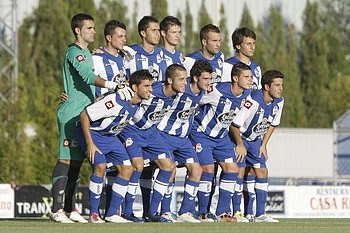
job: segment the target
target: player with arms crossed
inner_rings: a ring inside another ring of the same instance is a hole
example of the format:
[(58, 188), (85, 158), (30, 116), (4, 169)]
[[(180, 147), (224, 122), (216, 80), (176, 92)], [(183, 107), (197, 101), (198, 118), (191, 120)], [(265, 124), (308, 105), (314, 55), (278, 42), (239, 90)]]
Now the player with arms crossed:
[[(186, 72), (185, 68), (177, 64), (172, 64), (167, 68), (166, 75), (166, 82), (163, 84), (159, 82), (153, 86), (153, 92), (150, 99), (142, 101), (141, 106), (127, 127), (123, 130), (119, 136), (125, 144), (129, 155), (133, 163), (137, 168), (133, 175), (137, 174), (140, 175), (144, 165), (154, 161), (160, 169), (153, 185), (153, 192), (148, 212), (143, 214), (145, 218), (147, 215), (150, 222), (172, 222), (172, 219), (167, 219), (157, 214), (157, 210), (167, 188), (169, 183), (169, 179), (175, 167), (168, 149), (166, 145), (160, 143), (163, 139), (156, 127), (157, 125), (165, 115), (176, 97), (177, 93), (184, 93), (187, 81)], [(126, 219), (134, 219), (132, 205), (132, 203), (130, 203), (131, 206), (126, 206), (123, 215)], [(138, 183), (133, 183), (128, 185), (133, 188), (133, 193), (129, 192), (129, 194), (136, 195), (136, 190)]]
[[(212, 24), (209, 24), (202, 27), (200, 31), (200, 36), (199, 34), (201, 45), (201, 50), (194, 52), (185, 57), (184, 65), (189, 74), (191, 68), (196, 60), (205, 60), (211, 65), (213, 70), (212, 75), (212, 83), (217, 83), (222, 81), (223, 69), (224, 58), (224, 54), (220, 51), (221, 41), (221, 35), (220, 29), (216, 26)], [(229, 76), (230, 78), (230, 73)]]
[(272, 218), (265, 213), (265, 208), (267, 200), (268, 184), (268, 170), (266, 164), (266, 160), (268, 159), (267, 144), (275, 128), (279, 125), (282, 113), (284, 102), (282, 95), (283, 89), (283, 80), (284, 76), (279, 70), (267, 70), (262, 77), (262, 89), (251, 93), (251, 97), (248, 97), (242, 108), (237, 114), (230, 129), (233, 135), (236, 145), (235, 152), (238, 157), (247, 155), (245, 159), (246, 166), (254, 170), (256, 177), (255, 183), (256, 203), (256, 222), (278, 222), (278, 220)]
[(188, 139), (188, 135), (193, 123), (193, 119), (201, 98), (209, 87), (211, 82), (211, 77), (212, 69), (209, 63), (198, 59), (192, 67), (190, 81), (187, 85), (184, 93), (178, 94), (170, 108), (158, 125), (157, 128), (161, 133), (164, 143), (165, 141), (173, 155), (175, 162), (179, 165), (185, 165), (189, 174), (185, 184), (185, 188), (184, 195), (181, 207), (178, 213), (177, 221), (182, 222), (201, 222), (194, 218), (191, 212), (191, 209), (194, 204), (202, 171), (201, 167), (198, 162), (198, 157), (193, 149), (191, 141)]
[(203, 170), (198, 192), (199, 210), (200, 220), (208, 222), (216, 221), (216, 217), (208, 211), (208, 205), (211, 191), (212, 181), (214, 177), (214, 161), (218, 162), (223, 171), (221, 178), (219, 192), (219, 198), (216, 213), (219, 221), (233, 222), (237, 221), (231, 216), (231, 209), (229, 203), (233, 194), (238, 171), (233, 145), (228, 134), (229, 128), (236, 114), (243, 105), (247, 97), (250, 93), (250, 89), (252, 84), (252, 75), (249, 66), (242, 63), (237, 63), (232, 68), (231, 72), (232, 82), (225, 82), (214, 84), (207, 92), (200, 102), (201, 106), (199, 112), (195, 117), (193, 126), (189, 136), (197, 152), (198, 158)]
[[(117, 90), (117, 83), (104, 79), (93, 73), (93, 65), (92, 56), (87, 47), (90, 43), (94, 41), (95, 31), (95, 26), (93, 18), (89, 15), (85, 14), (78, 14), (72, 17), (71, 24), (71, 28), (75, 36), (75, 42), (69, 46), (66, 52), (63, 67), (63, 74), (64, 92), (70, 97), (65, 101), (60, 103), (58, 108), (57, 115), (59, 131), (59, 156), (52, 175), (52, 190), (53, 204), (52, 209), (49, 214), (51, 219), (56, 222), (66, 223), (79, 222), (83, 223), (87, 222), (75, 209), (75, 195), (79, 181), (79, 173), (82, 162), (85, 156), (83, 151), (78, 147), (76, 137), (76, 123), (79, 119), (79, 114), (86, 106), (94, 101), (95, 97), (95, 86), (105, 87), (110, 90)], [(123, 95), (124, 91), (130, 95), (127, 88), (117, 91)]]
[(78, 142), (81, 148), (86, 151), (87, 157), (93, 168), (93, 172), (90, 178), (89, 189), (90, 211), (90, 222), (95, 223), (101, 223), (105, 222), (99, 216), (98, 209), (102, 191), (105, 173), (107, 167), (116, 166), (119, 172), (118, 176), (116, 177), (112, 187), (112, 196), (110, 205), (104, 219), (109, 222), (131, 222), (117, 215), (120, 206), (125, 196), (130, 178), (132, 174), (133, 170), (129, 157), (121, 141), (116, 137), (128, 123), (130, 119), (134, 116), (142, 100), (146, 100), (150, 98), (152, 91), (152, 83), (153, 77), (149, 74), (147, 70), (141, 70), (132, 74), (128, 83), (136, 94), (128, 101), (121, 100), (118, 94), (112, 93), (105, 94), (102, 99), (93, 104), (88, 106), (80, 115), (80, 123), (77, 128), (78, 138)]

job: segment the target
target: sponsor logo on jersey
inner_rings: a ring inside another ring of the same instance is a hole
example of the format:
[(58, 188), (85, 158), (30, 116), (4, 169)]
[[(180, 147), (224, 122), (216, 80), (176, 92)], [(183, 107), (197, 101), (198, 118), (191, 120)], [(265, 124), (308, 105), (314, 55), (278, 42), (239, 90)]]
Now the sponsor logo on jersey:
[(246, 100), (243, 106), (248, 109), (253, 105), (252, 102), (251, 102), (248, 100)]
[(271, 124), (266, 118), (263, 118), (261, 122), (253, 127), (253, 132), (257, 133), (255, 134), (259, 134), (261, 135), (265, 133), (268, 129)]
[(221, 82), (221, 78), (222, 79), (220, 75), (219, 76), (216, 72), (212, 72), (211, 74), (212, 78), (212, 83), (217, 83)]
[(125, 121), (125, 122), (119, 124), (112, 127), (111, 129), (112, 133), (117, 134), (126, 126), (127, 126), (128, 122), (129, 121)]
[(77, 61), (80, 62), (84, 61), (85, 59), (83, 55), (77, 55), (76, 58)]
[(161, 121), (161, 120), (165, 115), (168, 111), (167, 109), (161, 109), (163, 110), (153, 112), (148, 115), (148, 120), (155, 122), (157, 122)]
[(181, 111), (177, 113), (177, 118), (181, 119), (182, 120), (187, 120), (191, 117), (192, 113), (194, 113), (196, 109), (196, 107), (191, 107), (190, 109)]
[(111, 99), (110, 101), (106, 102), (105, 105), (107, 109), (108, 110), (114, 107), (114, 105)]
[(131, 139), (130, 137), (126, 139), (125, 144), (126, 147), (131, 146), (133, 143), (132, 137)]
[(232, 110), (232, 111), (225, 113), (220, 114), (217, 119), (218, 119), (219, 122), (223, 124), (230, 124), (232, 123), (235, 116), (236, 116), (235, 111)]

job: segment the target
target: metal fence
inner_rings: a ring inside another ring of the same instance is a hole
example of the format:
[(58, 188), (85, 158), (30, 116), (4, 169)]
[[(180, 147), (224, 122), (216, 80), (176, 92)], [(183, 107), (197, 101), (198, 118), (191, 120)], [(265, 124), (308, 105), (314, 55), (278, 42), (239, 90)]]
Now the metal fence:
[(350, 178), (350, 111), (345, 112), (338, 120), (334, 122), (333, 126), (334, 134), (334, 143), (335, 169), (334, 168), (335, 173), (335, 177), (342, 178)]

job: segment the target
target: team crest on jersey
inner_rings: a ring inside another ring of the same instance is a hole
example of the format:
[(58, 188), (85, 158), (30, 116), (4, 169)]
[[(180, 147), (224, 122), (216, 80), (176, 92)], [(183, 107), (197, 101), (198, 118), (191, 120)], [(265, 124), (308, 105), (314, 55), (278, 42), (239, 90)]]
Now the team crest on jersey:
[(77, 54), (76, 59), (79, 63), (85, 60), (84, 56), (82, 55), (78, 55)]
[(254, 76), (258, 78), (259, 80), (260, 74), (259, 69), (255, 68), (257, 69), (254, 69)]
[(248, 100), (246, 100), (243, 106), (248, 109), (253, 105), (252, 102), (251, 102)]
[(106, 101), (105, 106), (107, 109), (108, 110), (114, 107), (114, 105), (112, 101), (113, 100), (111, 100), (107, 102)]
[(258, 88), (257, 84), (253, 82), (252, 87), (251, 85), (251, 90), (254, 91), (258, 89)]
[(112, 133), (117, 134), (128, 124), (128, 121), (127, 121), (125, 122), (124, 122), (120, 124), (116, 125), (111, 128)]
[(125, 143), (125, 147), (131, 146), (133, 143), (132, 137), (131, 139), (130, 137), (126, 139)]
[(201, 144), (199, 143), (197, 143), (194, 147), (196, 148), (194, 148), (197, 153), (200, 153), (203, 149)]
[(113, 77), (112, 81), (117, 83), (117, 85), (126, 85), (126, 75), (124, 71), (122, 69), (118, 74)]
[(159, 54), (157, 54), (156, 59), (157, 59), (157, 63), (161, 63), (162, 59), (161, 55)]
[(63, 146), (65, 147), (69, 147), (70, 146), (70, 142), (69, 139), (64, 139), (63, 142)]
[(274, 106), (272, 113), (274, 115), (278, 112), (279, 108), (278, 106)]
[(235, 111), (232, 110), (232, 111), (225, 113), (220, 114), (218, 117), (218, 121), (222, 123), (223, 124), (230, 124), (232, 123), (235, 116), (236, 116)]
[(168, 111), (167, 109), (161, 109), (163, 110), (153, 112), (148, 115), (148, 120), (155, 122), (160, 122), (161, 120), (165, 115)]
[(219, 76), (216, 72), (212, 72), (211, 74), (212, 78), (212, 83), (217, 83), (221, 82), (221, 78), (222, 79), (220, 75)]
[(218, 59), (218, 63), (220, 69), (221, 68), (223, 67), (223, 61), (220, 59)]
[(261, 122), (258, 124), (254, 126), (252, 130), (257, 134), (263, 134), (267, 131), (271, 124), (266, 118), (263, 118)]
[(196, 109), (196, 107), (191, 107), (190, 109), (181, 111), (177, 113), (177, 118), (181, 119), (182, 120), (187, 120), (191, 117), (192, 113), (194, 113)]

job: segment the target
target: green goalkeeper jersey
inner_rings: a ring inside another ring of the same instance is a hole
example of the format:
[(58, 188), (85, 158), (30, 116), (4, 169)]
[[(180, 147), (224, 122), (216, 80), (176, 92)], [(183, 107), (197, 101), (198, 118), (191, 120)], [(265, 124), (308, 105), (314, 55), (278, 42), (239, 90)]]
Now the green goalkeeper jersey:
[(95, 81), (97, 77), (93, 71), (93, 62), (92, 55), (88, 49), (83, 49), (76, 44), (71, 44), (67, 50), (65, 54), (63, 68), (63, 75), (64, 91), (68, 96), (68, 100), (59, 104), (57, 114), (59, 124), (60, 123), (75, 123), (79, 118), (80, 114), (86, 106), (93, 102), (95, 98)]

